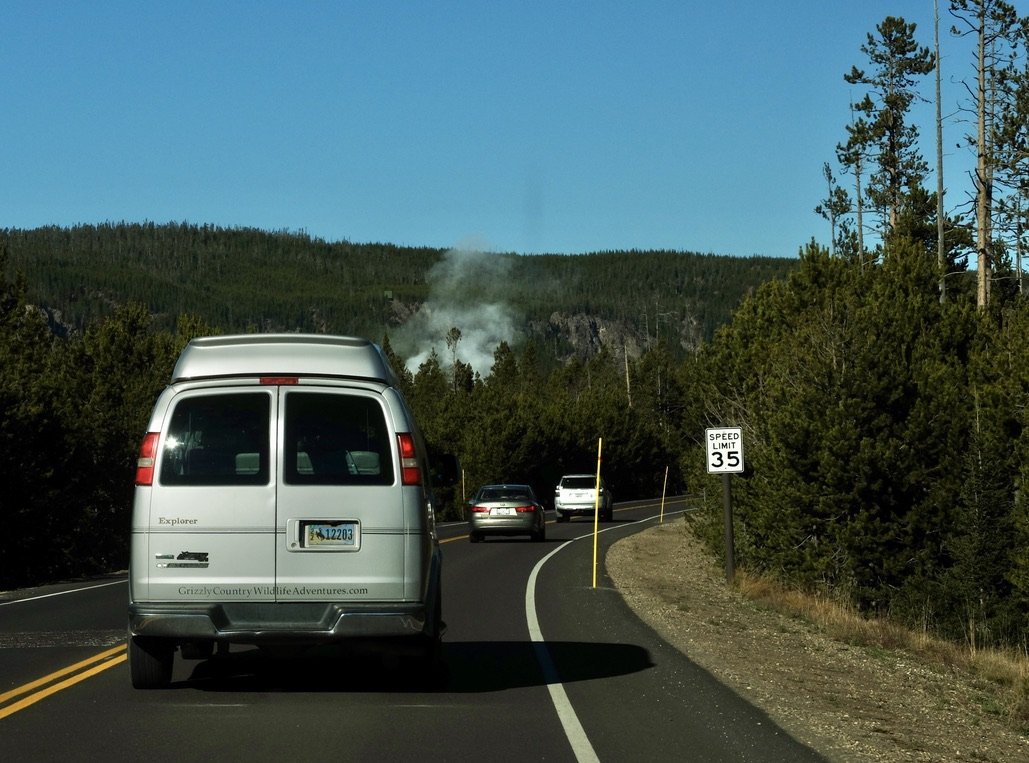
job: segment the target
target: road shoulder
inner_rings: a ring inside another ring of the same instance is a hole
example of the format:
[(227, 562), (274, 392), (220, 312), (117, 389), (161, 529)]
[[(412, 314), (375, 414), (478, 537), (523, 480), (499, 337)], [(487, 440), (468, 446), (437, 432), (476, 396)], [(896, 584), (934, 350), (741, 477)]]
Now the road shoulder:
[(674, 519), (616, 542), (605, 558), (606, 571), (631, 609), (667, 641), (726, 684), (759, 707), (796, 738), (835, 761), (949, 760), (1018, 761), (1029, 759), (1029, 737), (1015, 732), (990, 712), (986, 694), (973, 677), (939, 666), (929, 665), (905, 653), (851, 646), (831, 639), (808, 622), (763, 609), (727, 586), (717, 563), (689, 530), (683, 519)]

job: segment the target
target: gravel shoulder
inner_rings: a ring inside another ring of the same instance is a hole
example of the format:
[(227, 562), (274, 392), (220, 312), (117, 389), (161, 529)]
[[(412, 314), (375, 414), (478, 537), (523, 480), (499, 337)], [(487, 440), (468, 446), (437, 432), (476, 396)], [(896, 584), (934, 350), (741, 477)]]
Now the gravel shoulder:
[(681, 519), (674, 519), (615, 543), (605, 558), (606, 570), (630, 607), (662, 637), (739, 694), (763, 709), (792, 735), (834, 761), (1029, 761), (1029, 737), (1004, 724), (982, 680), (947, 666), (933, 665), (905, 652), (849, 645), (828, 637), (813, 623), (762, 608), (725, 584), (724, 572)]

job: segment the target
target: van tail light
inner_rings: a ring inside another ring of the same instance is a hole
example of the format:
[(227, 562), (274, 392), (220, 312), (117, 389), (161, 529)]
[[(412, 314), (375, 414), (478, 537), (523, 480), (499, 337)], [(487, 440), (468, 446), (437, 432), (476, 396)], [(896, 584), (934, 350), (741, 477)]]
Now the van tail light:
[(400, 451), (401, 463), (401, 480), (403, 485), (422, 485), (422, 478), (415, 447), (414, 436), (409, 433), (398, 433), (397, 437)]
[(145, 436), (141, 445), (137, 462), (135, 481), (136, 486), (151, 486), (153, 482), (159, 433), (155, 432), (149, 432)]

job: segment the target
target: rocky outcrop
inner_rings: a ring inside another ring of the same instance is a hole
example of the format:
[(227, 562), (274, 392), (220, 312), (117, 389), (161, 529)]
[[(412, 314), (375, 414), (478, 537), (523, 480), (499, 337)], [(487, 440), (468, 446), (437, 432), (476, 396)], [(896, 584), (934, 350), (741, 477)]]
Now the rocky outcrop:
[[(626, 354), (630, 360), (637, 360), (655, 343), (655, 337), (623, 322), (582, 313), (569, 314), (555, 311), (546, 319), (529, 320), (524, 329), (524, 335), (534, 340), (564, 363), (574, 358), (589, 359), (605, 348), (616, 358)], [(691, 351), (697, 348), (700, 342), (700, 329), (688, 316), (678, 324), (668, 325), (662, 322), (662, 337), (667, 330), (684, 350)], [(388, 319), (391, 326), (402, 327), (414, 318), (422, 308), (422, 304), (405, 302), (395, 299), (390, 301)]]

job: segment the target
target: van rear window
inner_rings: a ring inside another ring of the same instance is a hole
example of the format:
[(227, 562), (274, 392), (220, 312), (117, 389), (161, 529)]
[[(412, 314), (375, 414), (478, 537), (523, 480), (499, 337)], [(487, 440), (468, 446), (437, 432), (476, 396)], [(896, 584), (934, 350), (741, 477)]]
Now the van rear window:
[(394, 480), (392, 447), (382, 405), (373, 398), (348, 394), (293, 391), (287, 393), (285, 411), (284, 478), (286, 483), (298, 485), (391, 485)]
[(191, 397), (180, 400), (175, 406), (162, 453), (159, 481), (165, 485), (263, 485), (269, 482), (269, 442), (270, 396), (265, 393), (238, 393)]

